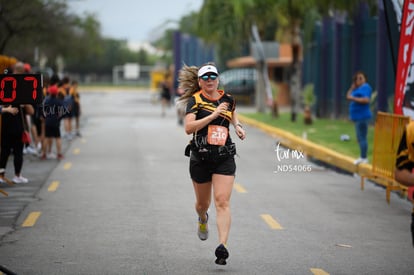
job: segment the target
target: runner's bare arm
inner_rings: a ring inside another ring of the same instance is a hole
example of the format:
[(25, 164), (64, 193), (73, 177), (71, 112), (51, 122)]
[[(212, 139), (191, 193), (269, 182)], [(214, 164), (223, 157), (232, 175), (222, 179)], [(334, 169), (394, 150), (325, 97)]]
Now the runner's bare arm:
[(238, 137), (242, 140), (244, 140), (246, 136), (245, 130), (244, 130), (242, 125), (239, 121), (236, 110), (234, 110), (232, 116), (232, 123), (235, 129), (235, 131)]

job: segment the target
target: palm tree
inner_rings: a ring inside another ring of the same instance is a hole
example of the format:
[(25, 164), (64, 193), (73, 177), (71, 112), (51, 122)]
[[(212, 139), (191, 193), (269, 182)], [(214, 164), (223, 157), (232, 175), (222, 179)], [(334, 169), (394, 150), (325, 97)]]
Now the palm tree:
[(238, 14), (237, 6), (234, 2), (238, 3), (240, 1), (212, 0), (205, 0), (200, 11), (199, 11), (196, 30), (196, 34), (206, 42), (214, 43), (217, 48), (219, 63), (223, 63), (227, 60), (242, 55), (244, 50), (248, 45), (249, 35), (246, 22), (240, 19), (235, 15)]
[[(301, 72), (302, 33), (301, 28), (302, 20), (310, 9), (315, 7), (314, 0), (303, 1), (297, 0), (249, 0), (244, 1), (234, 1), (235, 10), (240, 12), (236, 14), (236, 18), (251, 26), (257, 25), (258, 31), (262, 36), (270, 21), (278, 30), (275, 29), (272, 40), (276, 39), (276, 33), (279, 40), (290, 40), (292, 51), (291, 78), (290, 84), (292, 108), (292, 121), (296, 121), (296, 115), (300, 106)], [(262, 108), (259, 105), (259, 112)]]
[(218, 50), (223, 61), (236, 56), (240, 56), (252, 38), (251, 30), (253, 25), (257, 26), (259, 35), (262, 40), (274, 40), (291, 43), (294, 56), (291, 68), (291, 79), (297, 81), (291, 81), (292, 107), (292, 120), (294, 120), (300, 104), (301, 55), (302, 49), (309, 40), (315, 22), (325, 16), (330, 16), (339, 11), (345, 12), (352, 21), (360, 4), (367, 4), (371, 11), (375, 11), (378, 0), (259, 0), (241, 0), (237, 1), (215, 0), (205, 0), (199, 15), (198, 26), (198, 35), (208, 41), (214, 42), (218, 46)]
[[(245, 0), (241, 1), (211, 0), (205, 0), (202, 7), (199, 15), (198, 28), (198, 35), (202, 37), (207, 41), (213, 42), (218, 46), (219, 56), (222, 61), (243, 55), (248, 54), (247, 50), (251, 41), (260, 42), (260, 40), (274, 40), (277, 23), (275, 15), (275, 1), (271, 0)], [(263, 90), (266, 89), (269, 98), (271, 95), (271, 90), (264, 59), (257, 62), (258, 74), (258, 88), (258, 100), (256, 100), (258, 111), (263, 111), (264, 107), (264, 101)]]

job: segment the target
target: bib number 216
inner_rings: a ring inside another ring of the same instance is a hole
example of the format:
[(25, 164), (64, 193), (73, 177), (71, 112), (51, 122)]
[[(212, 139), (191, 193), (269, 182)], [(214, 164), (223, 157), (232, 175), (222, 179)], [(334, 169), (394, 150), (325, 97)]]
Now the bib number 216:
[(207, 142), (212, 145), (217, 145), (221, 146), (225, 145), (228, 135), (228, 130), (227, 128), (223, 126), (213, 125), (209, 125), (208, 130)]

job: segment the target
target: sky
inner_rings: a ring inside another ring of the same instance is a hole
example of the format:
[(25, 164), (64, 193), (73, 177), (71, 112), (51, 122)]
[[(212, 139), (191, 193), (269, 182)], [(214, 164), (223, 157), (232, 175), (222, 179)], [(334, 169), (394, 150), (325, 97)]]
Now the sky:
[(181, 17), (188, 14), (193, 11), (199, 11), (204, 0), (68, 0), (71, 11), (81, 16), (86, 12), (95, 14), (101, 25), (101, 32), (103, 36), (118, 39), (125, 39), (132, 43), (137, 43), (149, 41), (155, 39), (163, 34), (162, 26), (177, 26), (172, 23), (166, 24), (167, 21), (179, 21)]

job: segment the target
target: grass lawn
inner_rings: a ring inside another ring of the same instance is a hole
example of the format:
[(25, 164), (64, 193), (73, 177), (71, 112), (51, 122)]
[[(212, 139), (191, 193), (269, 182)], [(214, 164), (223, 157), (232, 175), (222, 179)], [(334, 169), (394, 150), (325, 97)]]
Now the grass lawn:
[[(241, 113), (242, 115), (281, 129), (290, 132), (296, 136), (303, 137), (305, 132), (308, 140), (331, 149), (348, 156), (355, 158), (359, 158), (359, 147), (356, 139), (354, 125), (351, 121), (347, 120), (319, 119), (313, 117), (313, 124), (309, 125), (304, 124), (302, 114), (298, 114), (296, 122), (290, 122), (290, 112), (286, 113), (280, 113), (279, 117), (277, 118), (272, 117), (270, 113)], [(368, 137), (368, 157), (371, 162), (372, 160), (372, 152), (374, 132), (374, 127), (372, 124), (369, 128)], [(351, 139), (348, 141), (341, 141), (341, 135), (348, 135)]]

